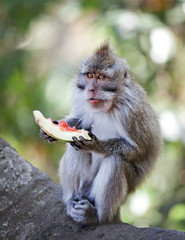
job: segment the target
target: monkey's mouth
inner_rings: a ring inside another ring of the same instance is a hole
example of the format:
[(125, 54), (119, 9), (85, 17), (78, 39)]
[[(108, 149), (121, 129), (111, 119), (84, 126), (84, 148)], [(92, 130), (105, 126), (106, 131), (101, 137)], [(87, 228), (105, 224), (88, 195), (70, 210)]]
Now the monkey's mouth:
[(103, 101), (100, 99), (93, 98), (89, 98), (88, 101), (93, 105), (95, 105)]

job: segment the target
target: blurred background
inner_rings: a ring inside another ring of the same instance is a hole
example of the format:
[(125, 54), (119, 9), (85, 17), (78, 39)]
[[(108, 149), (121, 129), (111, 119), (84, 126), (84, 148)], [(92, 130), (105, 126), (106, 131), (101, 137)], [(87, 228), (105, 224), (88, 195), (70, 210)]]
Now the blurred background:
[(136, 79), (146, 90), (150, 100), (159, 117), (164, 139), (163, 150), (152, 175), (140, 189), (133, 194), (122, 208), (121, 213), (122, 220), (140, 227), (154, 226), (185, 231), (185, 0), (175, 0), (105, 0), (101, 1), (95, 0), (47, 0), (43, 1), (37, 0), (28, 1), (24, 0), (0, 0), (0, 136), (6, 140), (25, 158), (35, 166), (50, 175), (52, 179), (58, 182), (57, 170), (60, 159), (65, 150), (65, 144), (61, 143), (48, 144), (40, 139), (38, 126), (34, 122), (32, 111), (38, 108), (46, 116), (59, 120), (69, 113), (71, 105), (70, 98), (71, 88), (75, 74), (82, 59), (106, 39), (110, 39), (112, 45), (118, 55), (126, 58)]

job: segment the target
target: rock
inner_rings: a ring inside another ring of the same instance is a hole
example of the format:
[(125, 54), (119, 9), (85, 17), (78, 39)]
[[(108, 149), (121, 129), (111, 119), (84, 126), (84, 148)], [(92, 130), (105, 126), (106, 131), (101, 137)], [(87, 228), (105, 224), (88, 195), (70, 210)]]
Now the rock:
[(3, 240), (41, 240), (45, 239), (52, 240), (66, 240), (70, 239), (91, 240), (97, 239), (106, 240), (120, 239), (125, 240), (133, 240), (137, 239), (142, 240), (185, 240), (185, 233), (173, 230), (166, 230), (158, 228), (138, 228), (128, 224), (121, 223), (107, 224), (99, 226), (81, 226), (70, 219), (66, 214), (64, 205), (62, 202), (62, 192), (61, 187), (50, 179), (48, 175), (40, 171), (25, 160), (6, 142), (0, 138), (0, 239)]

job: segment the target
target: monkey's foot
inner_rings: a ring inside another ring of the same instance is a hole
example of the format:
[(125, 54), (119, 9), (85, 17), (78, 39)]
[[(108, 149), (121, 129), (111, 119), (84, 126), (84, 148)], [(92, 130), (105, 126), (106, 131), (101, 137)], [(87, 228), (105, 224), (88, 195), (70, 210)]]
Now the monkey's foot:
[(74, 221), (84, 224), (97, 224), (97, 215), (96, 208), (90, 203), (88, 199), (82, 198), (77, 198), (79, 199), (74, 199), (68, 207), (68, 215), (72, 217)]

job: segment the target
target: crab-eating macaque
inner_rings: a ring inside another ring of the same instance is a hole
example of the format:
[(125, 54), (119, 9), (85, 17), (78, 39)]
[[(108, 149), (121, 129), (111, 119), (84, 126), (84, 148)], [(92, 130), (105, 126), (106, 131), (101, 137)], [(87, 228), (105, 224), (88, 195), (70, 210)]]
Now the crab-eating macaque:
[[(71, 112), (65, 120), (70, 126), (74, 126), (78, 129), (87, 129), (92, 140), (85, 140), (82, 136), (79, 140), (73, 136), (73, 142), (67, 146), (67, 150), (61, 160), (59, 174), (63, 190), (63, 200), (67, 208), (67, 214), (73, 218), (73, 220), (82, 224), (98, 224), (116, 221), (119, 219), (119, 213), (121, 205), (126, 201), (128, 195), (134, 191), (143, 181), (150, 172), (160, 151), (161, 143), (161, 136), (158, 119), (147, 99), (146, 93), (140, 85), (136, 83), (132, 75), (128, 64), (125, 59), (119, 58), (111, 49), (108, 42), (105, 42), (90, 56), (83, 61), (80, 69), (77, 75), (73, 90), (72, 97), (73, 103)], [(42, 132), (43, 139), (54, 140)]]

